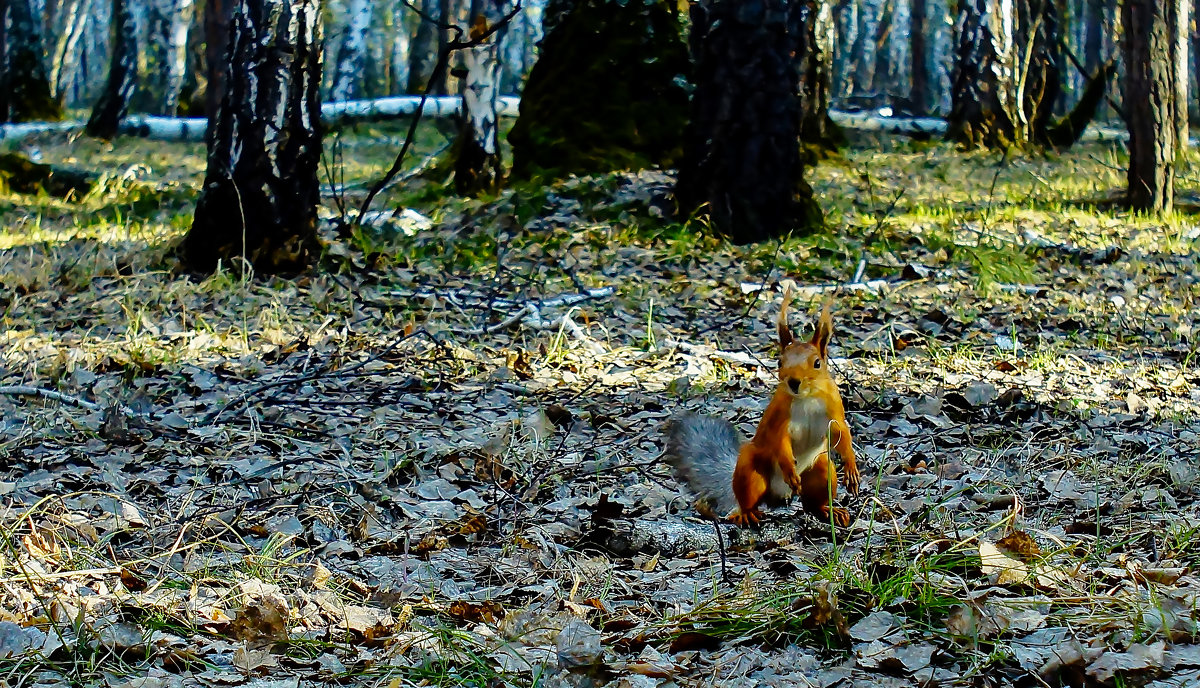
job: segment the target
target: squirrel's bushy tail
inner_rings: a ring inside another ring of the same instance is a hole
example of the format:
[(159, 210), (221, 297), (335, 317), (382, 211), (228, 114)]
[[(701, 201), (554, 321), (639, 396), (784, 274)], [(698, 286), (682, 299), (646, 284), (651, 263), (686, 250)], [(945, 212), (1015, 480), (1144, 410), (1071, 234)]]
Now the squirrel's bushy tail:
[(732, 487), (732, 479), (740, 448), (745, 441), (741, 434), (733, 424), (728, 421), (685, 412), (668, 420), (664, 427), (666, 437), (665, 458), (673, 466), (676, 479), (687, 486), (697, 496), (697, 509), (722, 519), (738, 506)]

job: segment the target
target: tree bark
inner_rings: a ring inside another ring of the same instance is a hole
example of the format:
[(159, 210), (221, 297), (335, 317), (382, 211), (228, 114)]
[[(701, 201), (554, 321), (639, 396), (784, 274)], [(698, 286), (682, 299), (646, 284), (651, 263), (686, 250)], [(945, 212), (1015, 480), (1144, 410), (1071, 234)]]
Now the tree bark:
[(6, 39), (5, 91), (9, 102), (8, 120), (14, 122), (42, 120), (56, 121), (62, 118), (61, 104), (53, 97), (44, 60), (41, 17), (36, 12), (31, 0), (7, 0), (9, 24)]
[(912, 0), (910, 16), (911, 24), (909, 33), (912, 80), (909, 99), (914, 116), (922, 116), (928, 112), (929, 104), (929, 74), (926, 41), (926, 0)]
[(715, 229), (737, 244), (757, 242), (794, 233), (807, 234), (823, 226), (821, 212), (804, 177), (799, 145), (801, 100), (798, 88), (806, 37), (804, 3), (787, 0), (703, 0), (693, 6), (691, 37), (694, 60), (694, 89), (684, 151), (675, 192), (680, 217), (685, 219), (702, 212), (709, 217)]
[(230, 36), (232, 15), (238, 0), (206, 0), (204, 20), (205, 30), (205, 59), (207, 70), (205, 109), (206, 117), (212, 122), (222, 102), (228, 68), (226, 52)]
[(206, 38), (205, 19), (207, 2), (193, 2), (185, 20), (188, 22), (188, 33), (185, 48), (184, 68), (181, 82), (177, 113), (183, 116), (198, 116), (207, 114), (208, 71), (206, 52)]
[(75, 76), (80, 41), (86, 28), (90, 14), (90, 3), (86, 0), (68, 0), (61, 6), (62, 19), (60, 32), (56, 40), (50, 66), (50, 86), (56, 100), (63, 102), (66, 97), (66, 83)]
[(10, 109), (8, 80), (8, 71), (6, 67), (7, 57), (7, 32), (8, 0), (0, 0), (0, 122), (9, 122)]
[(422, 15), (410, 46), (407, 92), (413, 94), (423, 93), (432, 72), (437, 55), (438, 33), (437, 23), (441, 21), (440, 6), (439, 0), (421, 0), (420, 6)]
[[(464, 51), (466, 75), (462, 85), (462, 124), (457, 145), (454, 177), (455, 189), (460, 195), (475, 195), (492, 192), (499, 188), (503, 175), (499, 144), (499, 118), (497, 108), (500, 80), (500, 36), (495, 34), (481, 44)], [(487, 22), (482, 28), (500, 19), (499, 15), (489, 7), (485, 14), (477, 15)], [(478, 23), (471, 33), (472, 38), (478, 35)]]
[(832, 61), (835, 48), (836, 30), (833, 23), (832, 6), (830, 0), (816, 0), (805, 4), (804, 25), (807, 31), (800, 86), (801, 100), (801, 141), (822, 151), (832, 151), (845, 143), (844, 134), (832, 120), (829, 113), (832, 82)]
[(958, 22), (958, 39), (951, 90), (952, 109), (948, 119), (947, 138), (963, 145), (996, 148), (1006, 147), (1014, 141), (1016, 124), (1011, 116), (1015, 84), (1013, 61), (1013, 18), (1011, 0), (962, 0)]
[(319, 92), (321, 81), (321, 14), (318, 0), (239, 0), (234, 14), (229, 48), (223, 65), (228, 77), (216, 116), (209, 126), (207, 171), (192, 226), (183, 243), (183, 259), (188, 268), (206, 273), (222, 262), (231, 264), (240, 258), (251, 263), (258, 272), (290, 272), (304, 268), (317, 253), (316, 223), (319, 192), (317, 174), (322, 151)]
[(1167, 0), (1168, 23), (1172, 39), (1171, 59), (1173, 70), (1175, 113), (1175, 141), (1180, 152), (1188, 148), (1189, 125), (1188, 117), (1189, 113), (1189, 66), (1190, 4), (1189, 0)]
[(191, 24), (193, 0), (152, 0), (147, 16), (148, 24), (146, 58), (147, 69), (142, 78), (142, 87), (135, 99), (137, 111), (173, 116), (178, 112), (187, 61), (188, 36)]
[(410, 37), (408, 33), (405, 18), (408, 8), (401, 3), (397, 2), (394, 8), (392, 29), (391, 34), (389, 83), (388, 96), (405, 94), (409, 80), (409, 63), (411, 52)]
[(1172, 210), (1175, 154), (1175, 106), (1174, 67), (1171, 60), (1173, 42), (1166, 9), (1159, 0), (1125, 0), (1123, 4), (1126, 76), (1125, 106), (1129, 133), (1129, 161), (1127, 199), (1131, 208), (1154, 213), (1164, 213)]
[(366, 67), (367, 35), (372, 17), (371, 3), (367, 0), (351, 0), (346, 11), (348, 16), (340, 41), (330, 94), (331, 100), (342, 101), (360, 98), (363, 94), (363, 78)]
[(108, 79), (104, 89), (92, 112), (84, 131), (90, 136), (109, 140), (115, 137), (121, 122), (128, 110), (130, 99), (138, 79), (137, 19), (131, 4), (133, 0), (112, 0), (111, 21), (112, 49)]

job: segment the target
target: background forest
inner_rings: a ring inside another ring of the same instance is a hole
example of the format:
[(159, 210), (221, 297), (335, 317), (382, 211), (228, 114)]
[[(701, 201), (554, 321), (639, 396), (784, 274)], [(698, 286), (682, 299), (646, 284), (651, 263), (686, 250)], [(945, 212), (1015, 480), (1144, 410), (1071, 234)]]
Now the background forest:
[[(505, 0), (0, 0), (0, 687), (589, 686), (973, 686), (1200, 686), (1200, 418), (1197, 166), (1189, 129), (1200, 117), (1200, 24), (1187, 0), (697, 0)], [(703, 517), (663, 456), (665, 421), (686, 410), (731, 421), (751, 436), (779, 382), (776, 322), (787, 287), (801, 340), (822, 304), (833, 305), (829, 356), (864, 479), (857, 495), (836, 494), (851, 523), (836, 527), (789, 503), (746, 529)]]

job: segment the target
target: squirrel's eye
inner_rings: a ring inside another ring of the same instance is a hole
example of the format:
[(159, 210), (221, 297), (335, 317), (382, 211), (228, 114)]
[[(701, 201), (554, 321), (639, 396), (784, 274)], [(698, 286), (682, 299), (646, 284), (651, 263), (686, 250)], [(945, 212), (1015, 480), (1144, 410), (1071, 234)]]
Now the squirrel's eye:
[(814, 369), (820, 369), (822, 365), (822, 361), (819, 358), (814, 360), (813, 365)]

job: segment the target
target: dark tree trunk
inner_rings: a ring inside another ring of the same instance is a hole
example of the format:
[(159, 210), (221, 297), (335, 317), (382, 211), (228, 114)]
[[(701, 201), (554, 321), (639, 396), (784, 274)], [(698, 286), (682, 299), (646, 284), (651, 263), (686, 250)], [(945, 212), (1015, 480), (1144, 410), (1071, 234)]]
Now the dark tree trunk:
[(112, 0), (111, 21), (112, 49), (108, 79), (104, 89), (92, 112), (85, 129), (87, 135), (110, 140), (116, 136), (119, 126), (127, 112), (132, 93), (137, 84), (138, 72), (137, 21), (129, 0)]
[(1089, 74), (1095, 74), (1106, 61), (1103, 54), (1104, 36), (1107, 30), (1105, 18), (1106, 0), (1086, 0), (1085, 32), (1084, 49), (1084, 63), (1086, 70)]
[[(433, 95), (444, 96), (449, 94), (449, 81), (451, 69), (445, 69), (431, 76), (432, 81), (429, 85), (429, 92)], [(439, 0), (439, 15), (442, 19), (442, 24), (456, 24), (456, 6), (453, 0)], [(450, 38), (450, 32), (445, 29), (437, 29), (437, 55), (445, 54)]]
[[(508, 137), (513, 151), (512, 177), (526, 179), (535, 176), (560, 176), (673, 165), (678, 162), (687, 115), (687, 91), (682, 84), (690, 66), (675, 1), (629, 2), (622, 0), (581, 0), (568, 12), (559, 18), (552, 33), (543, 37), (541, 54), (528, 77), (521, 97), (520, 114)], [(795, 91), (797, 75), (793, 72), (788, 89)]]
[(821, 151), (831, 151), (844, 144), (845, 138), (841, 130), (831, 119), (829, 113), (829, 104), (832, 85), (832, 63), (835, 45), (835, 30), (830, 0), (817, 0), (805, 3), (804, 25), (807, 32), (800, 84), (801, 102), (801, 141)]
[(1021, 109), (1017, 114), (1021, 125), (1017, 135), (1020, 140), (1044, 144), (1046, 133), (1051, 124), (1061, 92), (1063, 55), (1059, 38), (1059, 20), (1055, 0), (1017, 0), (1017, 32), (1015, 47), (1018, 52), (1017, 69), (1018, 88), (1017, 103)]
[[(474, 195), (495, 191), (501, 185), (503, 174), (499, 143), (499, 133), (497, 108), (500, 80), (500, 48), (501, 36), (497, 33), (481, 44), (464, 51), (466, 75), (462, 82), (462, 125), (456, 147), (454, 181), (457, 194)], [(499, 20), (500, 16), (477, 0), (472, 0), (471, 17), (483, 17), (489, 26)], [(471, 38), (477, 37), (477, 29), (472, 29)]]
[(238, 0), (206, 0), (204, 17), (205, 33), (205, 60), (207, 68), (207, 78), (205, 104), (205, 114), (211, 126), (217, 111), (221, 104), (225, 88), (225, 82), (228, 71), (228, 64), (226, 58), (226, 51), (230, 36), (232, 15)]
[(926, 44), (926, 0), (912, 0), (911, 11), (910, 44), (910, 53), (912, 76), (911, 88), (909, 96), (914, 115), (920, 116), (927, 113), (929, 105), (929, 79), (928, 58)]
[(41, 120), (60, 120), (62, 115), (61, 105), (52, 95), (44, 58), (41, 17), (35, 14), (31, 0), (7, 0), (9, 24), (6, 40), (5, 90), (9, 103), (8, 113), (10, 121), (17, 122)]
[(805, 4), (794, 0), (704, 0), (692, 6), (692, 43), (695, 87), (675, 194), (682, 219), (701, 213), (707, 214), (716, 229), (736, 243), (757, 242), (794, 233), (807, 234), (822, 227), (821, 211), (804, 179), (799, 145), (801, 100), (797, 88), (806, 47)]
[(1175, 146), (1175, 92), (1171, 59), (1173, 38), (1170, 31), (1166, 9), (1160, 0), (1125, 0), (1123, 4), (1123, 18), (1125, 37), (1126, 89), (1124, 103), (1129, 133), (1129, 161), (1127, 200), (1131, 208), (1156, 213), (1170, 212), (1173, 202)]
[(1016, 124), (1010, 116), (1008, 104), (1013, 88), (1011, 66), (1006, 57), (1012, 50), (1011, 36), (1005, 36), (994, 0), (961, 0), (957, 27), (957, 44), (951, 89), (952, 109), (948, 119), (947, 139), (969, 146), (1004, 147), (1013, 142)]
[(184, 263), (192, 270), (209, 272), (221, 262), (231, 264), (241, 257), (261, 272), (291, 272), (306, 266), (317, 252), (316, 228), (319, 193), (317, 174), (321, 153), (320, 109), (321, 57), (321, 14), (318, 0), (240, 0), (232, 20), (233, 29), (225, 63), (227, 81), (217, 114), (209, 128), (207, 171), (191, 228), (183, 244)]
[(436, 25), (440, 20), (440, 0), (422, 0), (420, 7), (424, 16), (419, 21), (418, 27), (410, 46), (407, 91), (413, 94), (423, 93), (432, 72), (437, 55), (438, 36), (439, 30)]
[(6, 65), (7, 48), (8, 0), (0, 0), (0, 122), (8, 122), (10, 109), (8, 81), (8, 71)]

